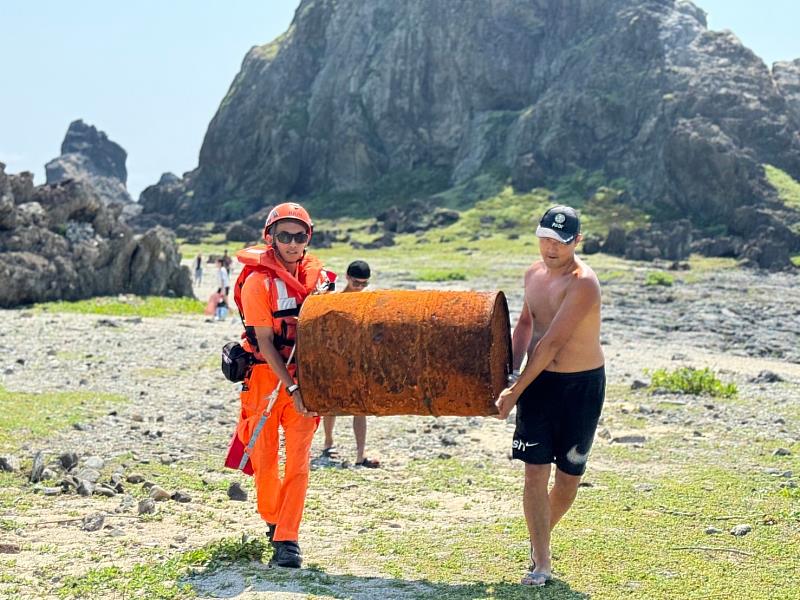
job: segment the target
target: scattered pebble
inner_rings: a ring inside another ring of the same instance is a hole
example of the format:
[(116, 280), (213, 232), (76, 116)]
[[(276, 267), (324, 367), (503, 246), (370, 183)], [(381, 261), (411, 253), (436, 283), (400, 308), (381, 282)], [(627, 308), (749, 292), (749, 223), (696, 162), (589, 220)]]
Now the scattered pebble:
[(65, 471), (69, 471), (75, 467), (78, 463), (79, 459), (78, 455), (74, 452), (65, 452), (58, 457), (59, 463), (60, 461), (62, 467)]
[(733, 527), (730, 532), (732, 536), (733, 535), (739, 537), (746, 535), (752, 531), (752, 526), (748, 524), (741, 524)]
[(95, 487), (93, 483), (87, 480), (79, 480), (78, 485), (76, 490), (79, 495), (87, 497), (93, 495)]
[(15, 456), (11, 455), (4, 455), (0, 457), (0, 471), (13, 472), (19, 472), (20, 468), (20, 463), (19, 459)]
[(156, 501), (165, 501), (171, 499), (171, 494), (170, 494), (159, 486), (155, 485), (150, 489), (150, 498)]
[[(181, 503), (188, 503), (192, 501), (191, 497), (188, 493), (178, 490), (169, 497), (174, 501)], [(152, 494), (152, 489), (151, 492)]]
[(117, 494), (116, 490), (104, 484), (102, 484), (95, 488), (94, 494), (106, 497), (115, 497)]
[(752, 383), (773, 383), (780, 382), (784, 381), (784, 378), (777, 374), (771, 371), (767, 370), (762, 370), (757, 376), (748, 380)]
[(137, 506), (137, 510), (139, 515), (146, 514), (154, 514), (156, 511), (156, 505), (154, 500), (150, 498), (146, 498), (139, 501)]
[(248, 497), (247, 492), (241, 487), (240, 483), (236, 482), (232, 482), (228, 487), (227, 494), (229, 499), (235, 501), (246, 501)]
[(80, 479), (88, 481), (92, 483), (97, 483), (101, 476), (100, 472), (94, 469), (88, 468), (83, 468), (76, 473), (76, 477)]
[(44, 456), (42, 451), (37, 451), (33, 458), (33, 462), (29, 479), (31, 483), (37, 483), (41, 480), (41, 476), (44, 469)]
[(83, 518), (82, 526), (82, 530), (91, 532), (100, 530), (103, 527), (106, 516), (102, 513), (93, 513), (95, 514), (88, 515)]
[(97, 456), (88, 456), (84, 461), (84, 466), (87, 468), (97, 470), (97, 471), (102, 470), (105, 465), (105, 461), (101, 457)]
[(611, 440), (612, 443), (627, 444), (638, 444), (646, 442), (646, 437), (642, 435), (625, 435), (623, 436), (613, 437)]

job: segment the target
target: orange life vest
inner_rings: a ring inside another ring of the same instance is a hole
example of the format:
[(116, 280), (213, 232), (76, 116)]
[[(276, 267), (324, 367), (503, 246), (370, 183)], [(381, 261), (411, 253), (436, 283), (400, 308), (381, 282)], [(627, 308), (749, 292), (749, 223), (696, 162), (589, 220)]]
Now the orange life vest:
[(298, 315), (303, 302), (308, 295), (333, 290), (336, 274), (323, 268), (322, 261), (311, 255), (305, 255), (298, 265), (296, 277), (289, 273), (275, 256), (274, 249), (261, 245), (246, 248), (237, 252), (236, 257), (244, 266), (234, 286), (234, 300), (239, 310), (245, 329), (243, 334), (245, 351), (256, 353), (258, 348), (254, 327), (246, 325), (246, 320), (241, 301), (241, 290), (247, 278), (254, 272), (266, 273), (270, 307), (273, 319), (273, 343), (284, 359), (288, 359), (295, 342)]

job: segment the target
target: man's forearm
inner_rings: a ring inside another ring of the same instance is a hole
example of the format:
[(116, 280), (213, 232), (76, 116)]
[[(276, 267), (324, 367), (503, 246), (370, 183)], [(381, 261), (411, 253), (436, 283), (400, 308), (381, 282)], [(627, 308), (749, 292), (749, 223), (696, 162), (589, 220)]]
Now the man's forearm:
[(558, 348), (549, 340), (545, 337), (540, 340), (536, 345), (532, 354), (527, 362), (525, 367), (514, 385), (511, 387), (513, 391), (520, 392), (529, 386), (552, 362), (558, 352)]
[(526, 354), (531, 337), (532, 331), (532, 326), (518, 323), (517, 327), (513, 331), (512, 339), (513, 369), (518, 371)]

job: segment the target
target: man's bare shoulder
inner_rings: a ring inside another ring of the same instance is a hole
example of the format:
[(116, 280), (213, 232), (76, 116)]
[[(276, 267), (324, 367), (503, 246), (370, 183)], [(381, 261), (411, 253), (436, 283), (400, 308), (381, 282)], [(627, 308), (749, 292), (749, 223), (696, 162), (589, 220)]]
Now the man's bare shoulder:
[(599, 296), (600, 290), (599, 280), (595, 272), (583, 261), (576, 257), (576, 263), (577, 267), (573, 273), (575, 278), (572, 284), (579, 293), (588, 293), (595, 294)]
[(596, 274), (590, 266), (580, 258), (574, 257), (577, 265), (576, 274), (578, 279), (586, 279), (591, 280), (599, 284), (599, 280)]
[(528, 267), (525, 273), (525, 278), (526, 282), (530, 277), (533, 277), (546, 271), (546, 266), (542, 260), (537, 260)]

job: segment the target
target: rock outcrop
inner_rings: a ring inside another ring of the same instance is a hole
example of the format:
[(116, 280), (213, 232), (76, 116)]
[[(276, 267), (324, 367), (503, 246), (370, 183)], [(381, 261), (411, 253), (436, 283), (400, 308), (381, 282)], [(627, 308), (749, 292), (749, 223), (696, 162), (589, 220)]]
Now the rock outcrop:
[(187, 202), (191, 200), (191, 195), (187, 195), (187, 186), (185, 181), (172, 173), (163, 173), (158, 183), (145, 188), (140, 195), (139, 200), (143, 215), (154, 217), (162, 222), (177, 225), (176, 216), (189, 214)]
[(793, 61), (777, 62), (773, 65), (772, 71), (773, 77), (780, 93), (785, 98), (798, 129), (800, 129), (800, 58)]
[(173, 195), (184, 219), (237, 218), (285, 198), (364, 190), (387, 176), (424, 169), (442, 175), (445, 186), (459, 184), (483, 173), (500, 173), (527, 190), (582, 169), (629, 181), (630, 201), (668, 219), (689, 218), (695, 226), (727, 225), (736, 207), (762, 204), (774, 197), (761, 165), (767, 162), (800, 179), (800, 138), (792, 104), (790, 68), (776, 65), (775, 75), (731, 33), (708, 31), (703, 11), (685, 0), (610, 0), (606, 2), (546, 0), (492, 0), (482, 3), (303, 0), (288, 31), (270, 44), (252, 49), (210, 124), (195, 171)]
[[(29, 174), (5, 175), (5, 165), (0, 162), (0, 279), (5, 283), (0, 288), (0, 307), (9, 307), (49, 300), (72, 300), (122, 293), (193, 296), (188, 268), (181, 266), (173, 232), (162, 228), (155, 228), (140, 236), (135, 235), (120, 219), (122, 206), (102, 200), (94, 187), (84, 181), (74, 180), (34, 187)], [(18, 197), (16, 190), (23, 191)]]
[(71, 180), (82, 181), (93, 187), (99, 199), (107, 203), (127, 205), (133, 202), (126, 188), (127, 175), (126, 164), (127, 154), (123, 148), (109, 139), (105, 133), (90, 125), (85, 124), (82, 120), (76, 120), (70, 124), (61, 148), (61, 155), (45, 164), (47, 184), (56, 184)]

